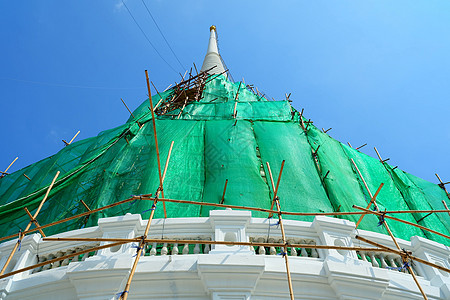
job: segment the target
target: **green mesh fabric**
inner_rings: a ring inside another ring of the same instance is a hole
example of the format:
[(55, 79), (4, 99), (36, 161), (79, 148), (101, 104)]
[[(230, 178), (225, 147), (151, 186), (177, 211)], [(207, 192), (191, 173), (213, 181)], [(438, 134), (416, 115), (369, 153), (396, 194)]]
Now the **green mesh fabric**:
[[(232, 83), (223, 76), (215, 76), (206, 84), (200, 100), (188, 104), (183, 110), (177, 109), (164, 115), (157, 116), (156, 123), (162, 168), (173, 140), (174, 145), (164, 185), (165, 198), (220, 203), (226, 179), (228, 183), (224, 204), (270, 208), (273, 192), (266, 163), (269, 162), (276, 182), (280, 170), (282, 159), (286, 161), (278, 193), (283, 211), (314, 212), (352, 211), (352, 205), (366, 206), (370, 198), (351, 161), (353, 158), (373, 194), (381, 183), (385, 183), (376, 201), (382, 210), (443, 209), (442, 200), (448, 201), (446, 194), (440, 187), (390, 166), (338, 142), (312, 125), (305, 132), (301, 127), (299, 113), (286, 101), (269, 101), (247, 89), (242, 83)], [(102, 132), (97, 136), (73, 143), (52, 156), (15, 172), (0, 179), (0, 229), (4, 235), (15, 234), (30, 221), (23, 209), (35, 210), (44, 196), (47, 188), (57, 171), (61, 173), (37, 219), (42, 225), (87, 211), (80, 201), (83, 200), (92, 210), (136, 195), (154, 193), (159, 186), (159, 179), (149, 101), (145, 100), (133, 113), (124, 125)], [(99, 218), (139, 212), (145, 219), (150, 215), (151, 201), (136, 201), (111, 208), (90, 216), (57, 225), (45, 230), (46, 235), (96, 225)], [(446, 234), (450, 234), (450, 217), (446, 214), (434, 214), (422, 219), (427, 214), (405, 214), (396, 216)], [(212, 207), (166, 203), (168, 218), (207, 216)], [(415, 234), (449, 245), (448, 240), (405, 224), (388, 221), (395, 236), (408, 239)], [(361, 229), (385, 233), (375, 216), (368, 214), (360, 225)], [(174, 95), (174, 88), (152, 96), (154, 105), (159, 105)], [(155, 218), (163, 218), (162, 203), (158, 203)], [(283, 218), (310, 221), (314, 218), (286, 216)], [(360, 216), (340, 216), (355, 222)], [(266, 213), (253, 212), (254, 217), (267, 217)]]

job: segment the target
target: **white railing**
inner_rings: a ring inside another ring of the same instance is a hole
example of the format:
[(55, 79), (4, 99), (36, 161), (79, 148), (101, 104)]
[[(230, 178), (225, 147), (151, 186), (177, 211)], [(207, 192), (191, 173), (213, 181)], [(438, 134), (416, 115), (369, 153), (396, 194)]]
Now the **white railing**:
[[(172, 240), (171, 243), (149, 243), (145, 245), (144, 256), (149, 257), (173, 255), (192, 255), (222, 253), (242, 253), (252, 255), (264, 255), (268, 256), (283, 254), (283, 249), (279, 247), (247, 246), (232, 246), (186, 243), (186, 240), (224, 241), (231, 236), (234, 241), (262, 243), (282, 243), (281, 229), (273, 225), (273, 220), (258, 218), (251, 218), (251, 213), (243, 211), (212, 211), (210, 218), (182, 218), (153, 220), (148, 238)], [(354, 238), (354, 224), (348, 221), (332, 218), (316, 217), (314, 222), (284, 220), (287, 243), (292, 244), (315, 245), (333, 245), (373, 247)], [(38, 233), (25, 238), (22, 243), (22, 250), (16, 253), (7, 271), (17, 270), (26, 266), (47, 261), (101, 245), (99, 242), (66, 241), (43, 241)], [(124, 216), (100, 219), (98, 226), (58, 234), (53, 237), (78, 238), (134, 238), (142, 235), (147, 221), (141, 219), (140, 215), (128, 215)], [(372, 267), (407, 273), (400, 256), (390, 253), (366, 251), (342, 251), (307, 248), (288, 247), (287, 255), (292, 257), (324, 260), (330, 256), (339, 257), (344, 256), (370, 263)], [(44, 271), (67, 266), (72, 262), (85, 260), (92, 257), (103, 257), (111, 255), (132, 255), (136, 252), (132, 242), (112, 249), (104, 249), (50, 263), (22, 274), (20, 278)], [(413, 238), (413, 242), (398, 239), (400, 246), (405, 249), (417, 253), (425, 260), (431, 257), (442, 265), (448, 264), (449, 248), (425, 239)], [(360, 230), (359, 235), (394, 249), (393, 243), (389, 236)], [(436, 271), (418, 263), (410, 263), (415, 274), (429, 280), (436, 276)], [(4, 263), (15, 243), (14, 240), (0, 244), (0, 267)], [(172, 241), (174, 240), (184, 240), (181, 244)], [(426, 255), (432, 251), (433, 256)]]

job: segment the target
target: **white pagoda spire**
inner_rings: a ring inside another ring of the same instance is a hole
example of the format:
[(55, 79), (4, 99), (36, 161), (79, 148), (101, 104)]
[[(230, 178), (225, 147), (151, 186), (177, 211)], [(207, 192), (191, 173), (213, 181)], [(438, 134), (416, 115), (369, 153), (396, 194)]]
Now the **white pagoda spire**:
[[(210, 37), (206, 55), (204, 59), (201, 71), (205, 71), (215, 66), (217, 66), (207, 73), (212, 74), (216, 74), (223, 73), (225, 70), (218, 50), (216, 34), (216, 28), (213, 24), (210, 28)], [(226, 73), (223, 74), (226, 76)]]

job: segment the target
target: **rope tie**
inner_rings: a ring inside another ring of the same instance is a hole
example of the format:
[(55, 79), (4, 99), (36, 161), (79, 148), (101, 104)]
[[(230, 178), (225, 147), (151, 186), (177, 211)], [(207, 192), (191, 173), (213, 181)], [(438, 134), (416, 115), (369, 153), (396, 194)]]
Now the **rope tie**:
[(19, 248), (18, 246), (18, 251), (22, 250), (21, 249), (21, 245), (22, 241), (21, 239), (23, 234), (21, 229), (19, 232), (19, 237), (17, 243), (18, 241)]
[[(131, 247), (131, 248), (135, 248), (136, 250), (136, 254), (132, 256), (135, 257), (136, 257), (140, 249), (141, 250), (144, 248), (133, 244)], [(141, 252), (141, 256), (145, 253)]]
[(400, 271), (405, 270), (409, 267), (410, 267), (409, 261), (408, 263), (406, 260), (406, 263), (405, 261), (401, 267), (389, 267), (388, 265), (387, 269), (393, 270), (397, 270)]
[(277, 229), (279, 227), (280, 223), (278, 220), (275, 224), (269, 224), (269, 226), (277, 226)]
[(140, 198), (133, 200), (135, 201), (130, 202), (129, 205), (134, 205), (137, 201), (138, 200), (142, 200), (142, 194), (140, 195), (131, 195), (131, 198), (135, 198), (139, 197)]
[(282, 255), (282, 257), (285, 257), (287, 254), (287, 252), (283, 252), (285, 251), (282, 252), (277, 254), (278, 255)]
[(154, 210), (156, 209), (156, 205), (154, 203), (151, 208), (143, 211), (140, 213), (143, 213)]
[(385, 216), (386, 212), (383, 212), (379, 217), (379, 221), (377, 226), (379, 227), (380, 226), (383, 224), (384, 224), (385, 220)]
[(124, 292), (120, 292), (116, 294), (116, 296), (117, 298), (115, 299), (121, 299), (125, 293), (130, 293), (127, 291), (122, 291)]

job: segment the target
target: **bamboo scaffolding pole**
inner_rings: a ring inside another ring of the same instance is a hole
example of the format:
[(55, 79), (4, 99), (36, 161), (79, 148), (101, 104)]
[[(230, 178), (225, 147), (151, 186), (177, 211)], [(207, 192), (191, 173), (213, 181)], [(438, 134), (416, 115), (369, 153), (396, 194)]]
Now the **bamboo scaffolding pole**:
[[(182, 86), (180, 85), (185, 84), (197, 78), (203, 74), (205, 74), (212, 70), (213, 69), (217, 67), (217, 65), (216, 65), (212, 67), (211, 68), (199, 73), (199, 74), (192, 77), (186, 80), (180, 82), (174, 87)], [(225, 71), (221, 73), (219, 74), (221, 74), (225, 72), (227, 71)]]
[[(417, 286), (422, 295), (424, 299), (425, 300), (429, 299), (428, 298), (417, 279), (415, 274), (411, 267), (410, 265), (409, 267), (408, 261), (403, 255), (402, 258), (403, 263), (405, 263), (408, 270)], [(392, 233), (385, 219), (382, 223), (383, 224), (391, 237), (398, 250), (401, 251), (401, 249), (396, 240), (396, 239)]]
[(444, 190), (448, 198), (450, 199), (450, 195), (447, 190), (445, 186), (445, 185), (450, 183), (450, 182), (448, 182), (444, 183), (441, 179), (439, 175), (436, 172), (435, 175), (438, 179), (440, 183), (437, 185), (440, 187)]
[(142, 126), (136, 119), (134, 115), (131, 110), (130, 110), (125, 102), (122, 98), (120, 98), (122, 102), (130, 114), (133, 118), (134, 120), (135, 118), (136, 122), (140, 128)]
[[(409, 265), (408, 266), (408, 262), (402, 255), (402, 262), (406, 264), (407, 268), (421, 293), (424, 299), (426, 300), (428, 299), (426, 295), (416, 277), (413, 271)], [(388, 224), (387, 225), (387, 221), (383, 219), (381, 219), (381, 223), (383, 224), (395, 245), (397, 249), (397, 250), (401, 251), (401, 249), (396, 239), (392, 233)], [(366, 182), (363, 177), (360, 171), (355, 162), (354, 162), (352, 158), (351, 160), (363, 182), (371, 198), (373, 198), (372, 194), (369, 189)], [(373, 203), (375, 208), (378, 213), (379, 211), (377, 204), (376, 206), (376, 201), (377, 200), (373, 199)], [(379, 161), (383, 162), (385, 162), (381, 160), (381, 156)], [(378, 155), (378, 150), (377, 153)]]
[(373, 196), (369, 188), (368, 187), (368, 186), (359, 169), (353, 159), (352, 158), (350, 159), (354, 167), (356, 168), (357, 172), (359, 175), (361, 179), (362, 180), (367, 192), (368, 192), (368, 193), (371, 199), (372, 197), (373, 199)]
[(91, 210), (86, 203), (82, 200), (80, 200), (80, 201), (85, 208), (89, 211), (91, 211)]
[[(449, 209), (445, 201), (446, 200), (442, 200), (442, 202), (444, 206), (447, 210)], [(450, 217), (450, 210), (448, 213)]]
[(2, 174), (1, 173), (0, 178), (5, 177), (3, 176), (8, 175), (8, 173), (7, 173), (9, 169), (15, 162), (19, 157), (16, 157), (5, 170), (6, 171), (1, 172)]
[(153, 207), (143, 235), (141, 240), (137, 249), (136, 256), (129, 276), (123, 291), (120, 297), (118, 298), (121, 299), (126, 300), (127, 299), (132, 280), (134, 276), (137, 266), (138, 263), (140, 259), (142, 251), (145, 246), (145, 238), (146, 238), (150, 228), (151, 222), (153, 218), (156, 207), (157, 199), (155, 199), (153, 203)]
[(407, 221), (394, 217), (392, 217), (385, 214), (388, 212), (382, 212), (372, 211), (366, 208), (360, 207), (355, 205), (351, 206), (356, 209), (358, 209), (365, 212), (369, 214), (372, 214), (380, 216), (384, 218), (390, 219), (406, 224), (428, 231), (448, 239), (450, 239), (450, 236), (441, 233), (434, 230), (421, 225), (417, 224)]
[[(33, 223), (33, 220), (36, 219), (36, 218), (45, 202), (56, 180), (60, 173), (60, 171), (57, 171), (57, 172), (51, 183), (48, 188), (46, 193), (43, 199), (40, 203), (34, 215), (32, 216), (32, 220), (31, 220), (26, 227), (24, 231), (26, 231), (30, 228)], [(0, 272), (0, 275), (3, 275), (10, 262), (19, 246), (20, 246), (23, 239), (25, 235), (22, 231), (21, 235), (19, 232), (19, 238), (16, 243), (14, 247)]]
[[(276, 243), (244, 242), (219, 241), (203, 240), (195, 240), (173, 239), (152, 239), (146, 238), (144, 243), (159, 243), (197, 244), (220, 245), (231, 245), (260, 247), (258, 246), (267, 247), (279, 247), (281, 248), (287, 245), (287, 247), (299, 248), (318, 249), (346, 250), (353, 251), (363, 251), (386, 252), (396, 253), (399, 251), (388, 248), (388, 251), (384, 248), (362, 247), (338, 246), (326, 245), (304, 244)], [(64, 241), (83, 242), (81, 241), (90, 242), (122, 242), (120, 243), (138, 242), (142, 240), (142, 237), (132, 238), (128, 239), (124, 238), (55, 238), (47, 237), (42, 239), (45, 241)]]
[[(370, 209), (371, 205), (375, 202), (376, 198), (384, 184), (385, 183), (381, 183), (375, 194), (371, 199), (369, 203), (366, 208), (366, 209)], [(357, 229), (362, 220), (365, 215), (361, 215), (358, 221), (357, 221), (355, 229)]]
[[(33, 222), (34, 225), (38, 228), (40, 227), (40, 225), (36, 219), (33, 219), (33, 215), (31, 214), (27, 208), (26, 206), (24, 209), (27, 214), (30, 218), (30, 221)], [(38, 229), (41, 234), (44, 237), (46, 237), (45, 233), (41, 230), (43, 229)]]
[(366, 143), (356, 148), (356, 150), (358, 150), (362, 148), (368, 144)]
[(294, 295), (290, 271), (288, 258), (287, 251), (287, 243), (283, 224), (282, 219), (280, 205), (278, 196), (275, 200), (276, 206), (277, 208), (279, 221), (278, 222), (280, 226), (281, 233), (284, 246), (284, 251), (283, 255), (285, 260), (286, 270), (287, 277), (290, 295), (291, 300), (294, 300)]
[(449, 269), (427, 261), (412, 255), (411, 256), (411, 252), (406, 251), (399, 251), (388, 247), (370, 240), (369, 240), (358, 235), (356, 235), (355, 238), (373, 246), (377, 247), (386, 251), (389, 251), (397, 254), (401, 256), (406, 256), (411, 259), (424, 264), (449, 273), (450, 273), (450, 269)]
[[(141, 256), (142, 251), (145, 246), (145, 240), (147, 237), (155, 211), (156, 211), (156, 205), (158, 201), (159, 192), (163, 193), (163, 184), (168, 166), (170, 159), (172, 149), (174, 142), (172, 141), (166, 161), (164, 171), (161, 177), (160, 185), (157, 191), (156, 191), (154, 199), (150, 216), (147, 222), (147, 224), (137, 250), (135, 259), (127, 281), (123, 291), (119, 299), (126, 300), (128, 296), (131, 284), (133, 278), (139, 261)], [(148, 81), (148, 75), (147, 77), (147, 83)]]
[(80, 251), (56, 258), (49, 260), (33, 265), (20, 269), (10, 272), (6, 274), (0, 275), (0, 279), (1, 279), (20, 273), (40, 267), (48, 264), (64, 260), (65, 259), (74, 257), (83, 254), (103, 249), (120, 245), (124, 244), (126, 242), (116, 242), (118, 243), (114, 243), (96, 247), (91, 248)]
[[(161, 194), (162, 192), (162, 197), (164, 198), (163, 186), (161, 168), (160, 156), (158, 143), (156, 127), (155, 114), (154, 115), (153, 105), (150, 86), (148, 72), (146, 69), (145, 72), (146, 78), (148, 93), (150, 105), (150, 108), (152, 116), (152, 121), (154, 134), (156, 151), (157, 157), (158, 168), (160, 184)], [(165, 218), (167, 218), (167, 214), (166, 210), (165, 203), (163, 203), (164, 214)]]
[[(275, 201), (277, 209), (278, 219), (279, 217), (278, 225), (279, 223), (282, 235), (282, 238), (284, 246), (283, 245), (284, 250), (283, 255), (285, 259), (287, 277), (288, 281), (288, 284), (290, 295), (291, 300), (293, 300), (294, 296), (292, 284), (290, 271), (289, 267), (289, 263), (287, 255), (287, 247), (286, 245), (287, 243), (285, 235), (283, 223), (282, 224), (281, 210), (279, 202), (279, 198), (274, 193), (274, 199), (272, 202), (272, 207), (273, 205), (273, 201)], [(273, 190), (275, 190), (274, 182), (269, 162), (266, 162), (267, 167), (269, 174), (272, 187)], [(280, 182), (281, 175), (285, 161), (283, 160), (281, 167), (280, 172), (278, 179), (276, 190), (278, 190), (279, 180)], [(272, 214), (268, 217), (271, 218)]]
[(81, 131), (78, 131), (69, 142), (68, 144), (70, 145), (78, 135), (80, 132)]
[[(285, 162), (285, 160), (283, 160), (281, 164), (280, 172), (277, 181), (277, 183), (275, 188), (270, 210), (273, 210), (273, 207), (275, 203), (275, 200), (277, 196), (279, 185)], [(273, 182), (272, 173), (270, 170), (270, 166), (267, 161), (267, 165), (269, 172), (269, 174), (271, 178), (272, 185), (273, 187)], [(270, 219), (273, 215), (273, 213), (271, 213), (270, 212), (269, 217)]]
[(375, 150), (378, 157), (381, 163), (383, 163), (390, 160), (390, 158), (388, 158), (383, 160), (380, 155), (376, 147), (374, 147), (374, 151)]
[(224, 189), (220, 204), (223, 204), (225, 199), (226, 189), (227, 189), (228, 179), (226, 179), (224, 187)]

